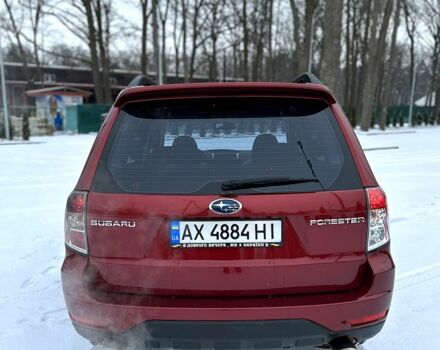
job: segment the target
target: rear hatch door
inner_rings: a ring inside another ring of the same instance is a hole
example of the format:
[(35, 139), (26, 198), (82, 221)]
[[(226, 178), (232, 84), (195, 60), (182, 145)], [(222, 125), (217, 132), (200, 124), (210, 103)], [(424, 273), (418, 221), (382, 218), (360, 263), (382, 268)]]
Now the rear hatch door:
[[(366, 272), (366, 197), (350, 154), (329, 106), (321, 100), (262, 98), (203, 99), (132, 103), (124, 107), (114, 126), (99, 164), (88, 199), (88, 239), (91, 265), (108, 285), (125, 291), (153, 295), (206, 296), (278, 295), (331, 292), (355, 289), (360, 285)], [(293, 179), (306, 181), (230, 189), (222, 187), (225, 183), (239, 183), (264, 179)], [(212, 206), (231, 205), (231, 210), (225, 213)]]

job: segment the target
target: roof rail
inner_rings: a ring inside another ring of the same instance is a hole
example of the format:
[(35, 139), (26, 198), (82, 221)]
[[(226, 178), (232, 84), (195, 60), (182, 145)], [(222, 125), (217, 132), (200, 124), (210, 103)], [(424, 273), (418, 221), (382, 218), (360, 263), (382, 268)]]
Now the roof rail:
[(146, 86), (157, 85), (157, 84), (146, 76), (141, 74), (139, 75), (138, 75), (134, 78), (131, 81), (128, 85), (128, 87), (142, 86)]
[(312, 73), (311, 73), (305, 72), (307, 73), (303, 73), (296, 77), (292, 82), (295, 83), (302, 83), (306, 84), (307, 83), (322, 84), (322, 82)]

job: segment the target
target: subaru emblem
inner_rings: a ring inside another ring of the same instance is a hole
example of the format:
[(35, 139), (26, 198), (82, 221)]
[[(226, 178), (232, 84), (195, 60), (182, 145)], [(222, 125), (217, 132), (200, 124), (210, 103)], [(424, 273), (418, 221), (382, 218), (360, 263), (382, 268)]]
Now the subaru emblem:
[(233, 214), (238, 212), (241, 210), (242, 206), (240, 202), (236, 200), (232, 199), (226, 199), (222, 198), (224, 199), (217, 199), (210, 203), (209, 208), (211, 211), (217, 214)]

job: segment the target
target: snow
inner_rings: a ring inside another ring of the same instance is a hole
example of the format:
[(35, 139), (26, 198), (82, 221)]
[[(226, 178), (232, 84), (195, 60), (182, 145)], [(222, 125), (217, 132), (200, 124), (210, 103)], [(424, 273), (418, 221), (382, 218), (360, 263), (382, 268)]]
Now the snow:
[[(426, 106), (427, 98), (428, 100), (428, 95), (426, 95), (416, 100), (414, 104), (417, 106)], [(432, 95), (429, 106), (432, 106), (433, 108), (435, 101), (435, 91)]]
[[(71, 325), (66, 311), (60, 284), (60, 268), (64, 257), (63, 228), (65, 200), (75, 185), (94, 139), (94, 135), (60, 135), (52, 137), (32, 137), (33, 144), (0, 144), (0, 218), (1, 222), (0, 235), (0, 349), (91, 349), (91, 345), (76, 334)], [(366, 151), (367, 156), (379, 182), (386, 191), (388, 197), (391, 220), (392, 250), (397, 268), (395, 292), (388, 320), (382, 332), (363, 346), (365, 350), (388, 349), (418, 349), (436, 347), (440, 340), (440, 255), (438, 251), (440, 246), (440, 127), (421, 128), (407, 130), (402, 134), (399, 128), (392, 132), (359, 133), (359, 138), (364, 148), (368, 149), (382, 147), (391, 149)]]
[(60, 267), (64, 257), (63, 228), (65, 200), (75, 185), (94, 138), (92, 135), (78, 136), (34, 137), (31, 141), (39, 141), (43, 143), (24, 145), (0, 145), (0, 197), (0, 274), (1, 278), (0, 299), (0, 349), (90, 349), (89, 343), (76, 335), (69, 321), (65, 307), (60, 282)]
[(366, 152), (367, 157), (380, 184), (386, 191), (389, 204), (392, 245), (392, 252), (396, 267), (396, 282), (392, 305), (388, 319), (382, 332), (365, 344), (365, 350), (385, 349), (389, 350), (437, 348), (440, 341), (440, 256), (439, 251), (440, 241), (440, 127), (414, 129), (415, 133), (393, 134), (359, 135), (363, 148), (399, 146), (399, 150), (373, 151)]

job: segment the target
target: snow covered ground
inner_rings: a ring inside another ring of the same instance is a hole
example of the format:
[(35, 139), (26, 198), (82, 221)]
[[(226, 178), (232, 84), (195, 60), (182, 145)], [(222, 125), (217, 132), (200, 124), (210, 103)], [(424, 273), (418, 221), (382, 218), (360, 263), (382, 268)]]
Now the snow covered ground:
[[(0, 349), (91, 349), (90, 345), (74, 332), (65, 309), (60, 283), (60, 267), (64, 256), (63, 235), (64, 206), (67, 196), (74, 186), (93, 141), (94, 135), (64, 136), (32, 138), (40, 143), (25, 145), (0, 145), (0, 336)], [(398, 149), (368, 151), (367, 156), (380, 183), (387, 193), (389, 202), (391, 219), (392, 248), (397, 268), (396, 288), (388, 321), (382, 333), (365, 344), (365, 350), (436, 349), (440, 341), (440, 128), (418, 128), (415, 132), (381, 135), (359, 134), (363, 148), (390, 147), (398, 145)]]

